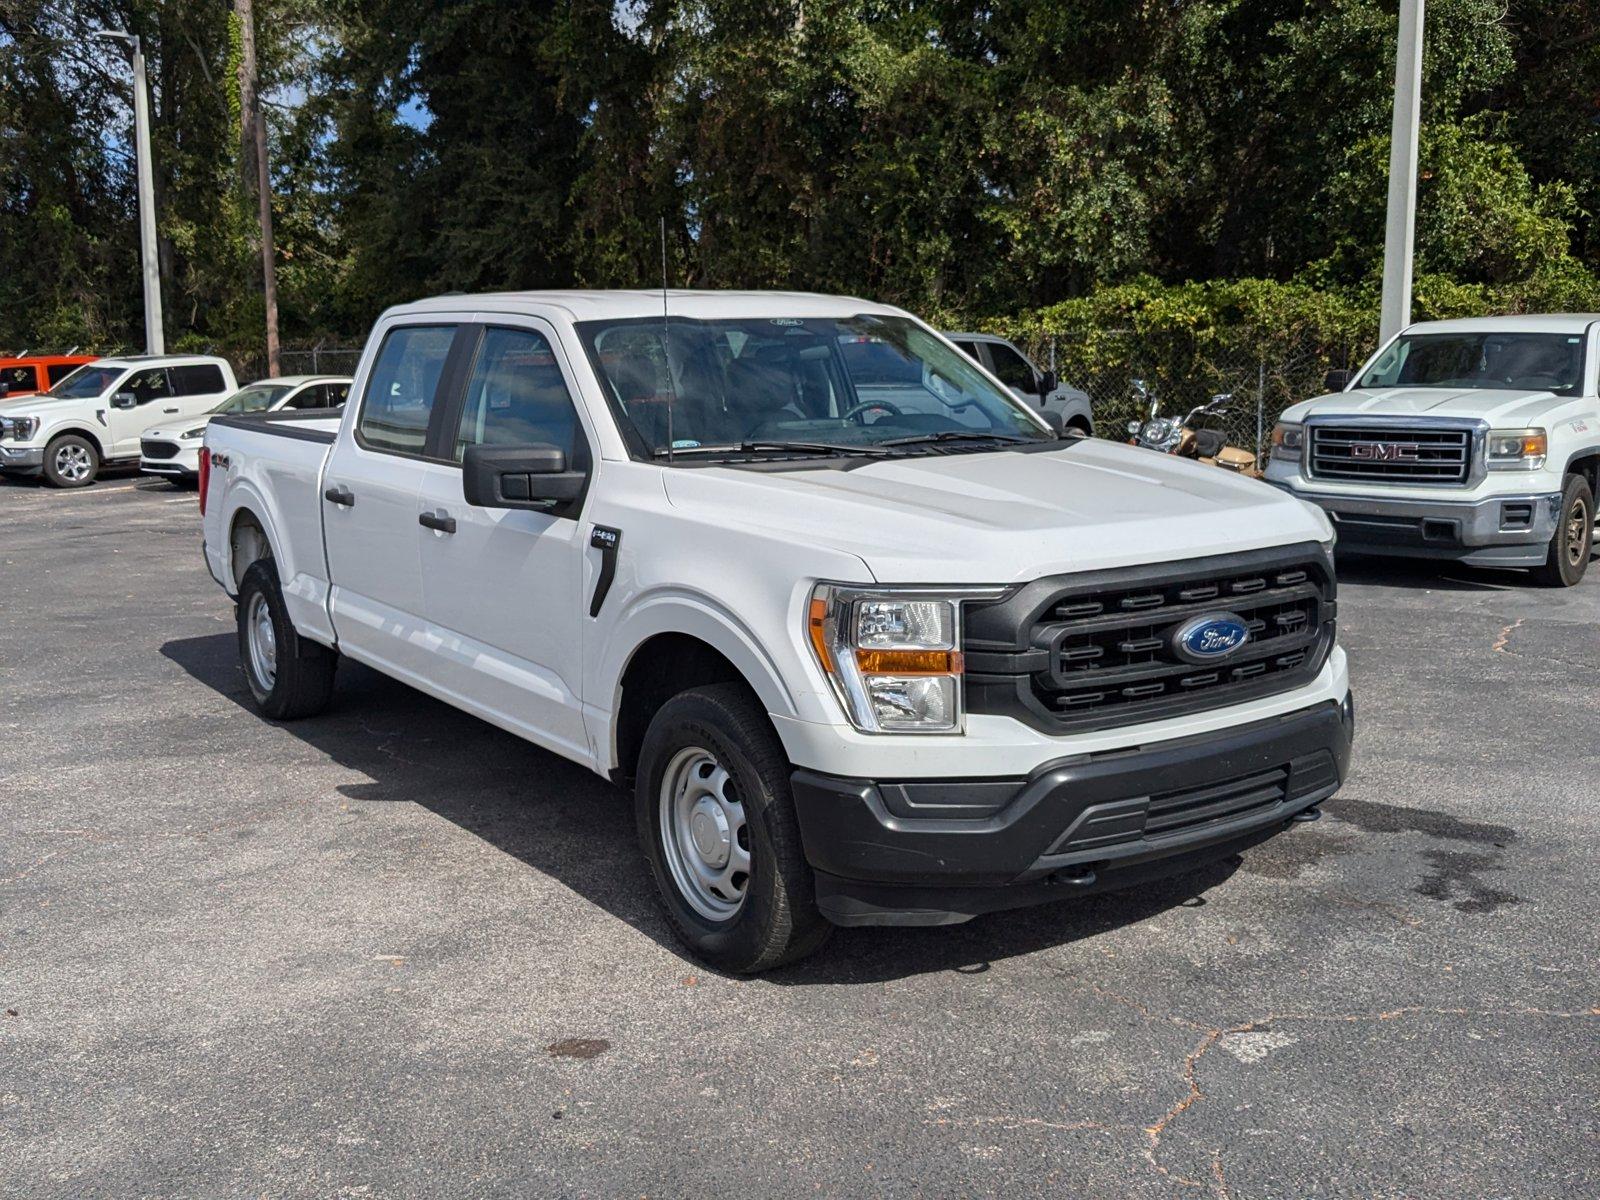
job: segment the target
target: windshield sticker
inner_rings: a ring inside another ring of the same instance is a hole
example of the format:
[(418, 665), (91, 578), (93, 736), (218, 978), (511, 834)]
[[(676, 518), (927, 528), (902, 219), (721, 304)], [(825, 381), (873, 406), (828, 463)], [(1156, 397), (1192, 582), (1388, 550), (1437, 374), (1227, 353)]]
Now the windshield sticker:
[(698, 440), (692, 439), (677, 439), (672, 442), (672, 448), (677, 449), (687, 449), (699, 447), (701, 444)]

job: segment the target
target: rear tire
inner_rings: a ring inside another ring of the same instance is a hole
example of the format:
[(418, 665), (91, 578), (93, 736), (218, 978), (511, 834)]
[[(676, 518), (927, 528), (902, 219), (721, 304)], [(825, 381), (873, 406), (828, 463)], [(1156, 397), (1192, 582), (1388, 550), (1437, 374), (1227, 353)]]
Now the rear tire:
[(1569, 587), (1578, 583), (1586, 573), (1592, 553), (1595, 518), (1595, 499), (1588, 483), (1581, 475), (1571, 474), (1566, 477), (1556, 529), (1549, 546), (1546, 562), (1533, 570), (1534, 577), (1544, 585), (1554, 587)]
[(292, 720), (315, 715), (326, 709), (331, 698), (338, 658), (336, 652), (300, 636), (289, 620), (274, 565), (270, 559), (256, 561), (247, 569), (240, 584), (236, 613), (241, 663), (252, 697), (262, 714), (274, 720)]
[(78, 488), (87, 486), (96, 479), (100, 466), (100, 457), (97, 447), (84, 436), (73, 434), (65, 434), (49, 442), (44, 454), (43, 473), (46, 480), (53, 486), (60, 488)]
[(744, 685), (733, 683), (695, 688), (673, 697), (656, 713), (643, 740), (636, 783), (636, 817), (640, 842), (675, 932), (696, 956), (724, 971), (743, 974), (765, 971), (808, 955), (825, 941), (832, 929), (816, 907), (814, 877), (804, 855), (789, 782), (790, 765), (765, 714)]

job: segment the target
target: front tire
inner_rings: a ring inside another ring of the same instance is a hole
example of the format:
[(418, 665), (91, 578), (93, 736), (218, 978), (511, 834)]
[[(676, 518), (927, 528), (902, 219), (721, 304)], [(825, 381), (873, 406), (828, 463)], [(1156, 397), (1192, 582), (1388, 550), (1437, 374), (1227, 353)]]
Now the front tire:
[(65, 434), (49, 442), (44, 455), (43, 472), (47, 482), (58, 488), (78, 488), (88, 486), (97, 476), (100, 464), (98, 448), (89, 440), (77, 434)]
[(816, 908), (813, 873), (805, 860), (789, 782), (790, 765), (764, 712), (742, 684), (720, 684), (684, 691), (662, 706), (647, 729), (640, 755), (635, 798), (638, 833), (643, 851), (675, 931), (695, 955), (721, 970), (742, 974), (758, 973), (804, 957), (822, 945), (832, 929)]
[(1592, 554), (1595, 519), (1595, 499), (1588, 483), (1581, 475), (1571, 474), (1566, 477), (1556, 529), (1549, 546), (1546, 562), (1532, 573), (1545, 586), (1569, 587), (1578, 583), (1586, 572)]
[(240, 585), (236, 612), (241, 663), (252, 697), (262, 714), (274, 720), (292, 720), (315, 715), (326, 709), (331, 698), (338, 657), (335, 652), (298, 635), (289, 619), (272, 560), (255, 561), (247, 570)]

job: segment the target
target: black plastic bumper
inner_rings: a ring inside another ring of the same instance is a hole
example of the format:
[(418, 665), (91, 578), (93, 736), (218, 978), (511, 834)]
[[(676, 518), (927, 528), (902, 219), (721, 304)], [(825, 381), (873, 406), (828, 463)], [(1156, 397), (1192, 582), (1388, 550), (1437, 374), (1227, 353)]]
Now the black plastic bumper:
[(841, 925), (954, 923), (985, 912), (1122, 887), (1182, 871), (1267, 839), (1335, 792), (1347, 773), (1354, 728), (1353, 701), (1332, 702), (1235, 729), (1137, 748), (1056, 760), (1019, 779), (867, 781), (796, 770), (792, 781), (805, 851), (817, 875), (818, 904), (829, 920)]

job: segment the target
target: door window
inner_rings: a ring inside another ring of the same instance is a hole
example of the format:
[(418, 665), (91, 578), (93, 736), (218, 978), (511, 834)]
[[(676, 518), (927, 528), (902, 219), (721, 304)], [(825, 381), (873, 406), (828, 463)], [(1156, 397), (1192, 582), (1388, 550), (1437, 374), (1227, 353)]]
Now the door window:
[(285, 405), (286, 409), (297, 410), (318, 409), (327, 407), (326, 392), (324, 385), (312, 385), (302, 389), (290, 398)]
[(1006, 345), (991, 342), (987, 344), (993, 364), (994, 374), (1007, 386), (1029, 392), (1033, 391), (1036, 386), (1034, 371), (1028, 363), (1017, 351)]
[(0, 369), (0, 389), (11, 391), (31, 391), (35, 389), (35, 368), (31, 366), (13, 366)]
[(976, 346), (974, 342), (958, 340), (951, 343), (960, 351), (975, 361), (981, 361)]
[(334, 408), (342, 407), (346, 403), (350, 387), (349, 383), (326, 384), (327, 407)]
[(358, 440), (365, 448), (392, 453), (420, 456), (424, 453), (429, 423), (440, 379), (456, 331), (454, 325), (404, 326), (392, 329), (385, 337), (366, 388), (357, 433)]
[(142, 406), (154, 400), (169, 397), (172, 393), (167, 370), (163, 368), (151, 368), (134, 372), (117, 390), (121, 392), (130, 392), (135, 396), (137, 404)]
[(220, 394), (227, 390), (221, 368), (214, 364), (194, 364), (170, 368), (172, 395), (177, 396)]
[(570, 467), (579, 453), (579, 429), (575, 408), (552, 347), (543, 335), (529, 329), (488, 328), (477, 350), (454, 443), (454, 460), (460, 462), (468, 445), (552, 445), (565, 451)]

